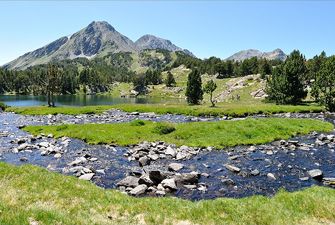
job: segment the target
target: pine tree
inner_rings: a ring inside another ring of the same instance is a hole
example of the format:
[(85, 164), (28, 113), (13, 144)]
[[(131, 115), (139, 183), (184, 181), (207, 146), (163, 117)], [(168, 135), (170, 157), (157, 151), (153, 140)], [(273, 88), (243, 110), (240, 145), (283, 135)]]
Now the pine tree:
[(186, 92), (187, 102), (190, 104), (199, 104), (200, 102), (203, 98), (203, 94), (201, 76), (199, 71), (196, 67), (188, 76), (187, 87)]
[(169, 70), (167, 73), (167, 77), (165, 81), (166, 86), (169, 87), (174, 87), (176, 84), (176, 82), (173, 75)]
[(317, 73), (316, 80), (313, 86), (314, 93), (317, 93), (317, 101), (326, 106), (326, 109), (334, 113), (335, 109), (335, 56), (332, 56), (325, 60), (321, 65), (319, 72)]
[(306, 73), (305, 58), (298, 50), (294, 50), (288, 57), (283, 65), (277, 66), (273, 73), (272, 77), (268, 79), (266, 90), (266, 92), (268, 95), (268, 100), (276, 102), (278, 104), (295, 104), (300, 103), (302, 99), (306, 97), (307, 93), (304, 89), (303, 79)]
[(266, 75), (272, 74), (271, 73), (271, 67), (267, 60), (265, 59), (263, 59), (259, 61), (259, 71), (257, 71), (261, 74), (261, 78), (264, 79)]
[(213, 93), (216, 89), (217, 87), (216, 83), (212, 80), (209, 80), (206, 84), (204, 88), (204, 92), (209, 94), (210, 96), (210, 101), (212, 105), (212, 107), (215, 107), (215, 102), (213, 100)]

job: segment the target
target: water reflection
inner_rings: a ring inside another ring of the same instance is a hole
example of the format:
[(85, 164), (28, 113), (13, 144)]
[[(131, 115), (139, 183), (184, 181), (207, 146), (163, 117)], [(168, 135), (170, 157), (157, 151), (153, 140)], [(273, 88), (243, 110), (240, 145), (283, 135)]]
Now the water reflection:
[[(64, 95), (60, 96), (55, 96), (56, 101), (56, 105), (60, 106), (64, 105), (65, 106), (76, 106), (99, 105), (109, 105), (125, 103), (142, 104), (165, 103), (182, 103), (186, 101), (184, 99), (158, 98), (145, 97), (131, 98), (125, 98), (115, 97), (104, 95)], [(30, 106), (47, 105), (47, 96), (17, 95), (0, 95), (0, 102), (4, 102), (6, 104), (10, 106)]]

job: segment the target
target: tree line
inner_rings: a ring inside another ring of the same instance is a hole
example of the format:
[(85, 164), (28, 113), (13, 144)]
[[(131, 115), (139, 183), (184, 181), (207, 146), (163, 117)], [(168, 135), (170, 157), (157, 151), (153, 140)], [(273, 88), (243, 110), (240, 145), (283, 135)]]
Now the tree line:
[(261, 74), (264, 78), (266, 74), (267, 75), (272, 73), (272, 68), (283, 63), (279, 60), (268, 60), (264, 58), (258, 59), (260, 58), (254, 57), (242, 61), (224, 60), (216, 57), (212, 57), (203, 60), (196, 58), (190, 56), (180, 52), (177, 52), (177, 58), (172, 65), (171, 68), (175, 68), (181, 65), (184, 65), (188, 68), (193, 70), (193, 69), (197, 68), (201, 74), (206, 74), (217, 75), (217, 78), (223, 78), (238, 77), (253, 74)]
[(334, 88), (335, 84), (335, 56), (327, 57), (325, 51), (309, 60), (306, 60), (304, 55), (297, 50), (294, 50), (288, 57), (285, 62), (274, 69), (272, 76), (268, 77), (266, 92), (268, 95), (267, 100), (279, 104), (300, 104), (306, 98), (309, 89), (315, 101), (325, 106), (328, 111), (335, 111), (335, 92)]

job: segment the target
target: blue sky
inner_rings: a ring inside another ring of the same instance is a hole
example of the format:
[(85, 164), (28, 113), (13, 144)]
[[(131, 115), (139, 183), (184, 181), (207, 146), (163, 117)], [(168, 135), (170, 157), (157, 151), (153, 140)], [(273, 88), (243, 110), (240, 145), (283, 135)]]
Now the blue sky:
[(25, 53), (36, 49), (60, 37), (69, 35), (88, 25), (93, 20), (98, 21), (103, 20), (108, 22), (120, 32), (134, 41), (144, 34), (153, 34), (170, 40), (180, 47), (189, 49), (200, 58), (214, 56), (225, 58), (238, 51), (251, 48), (263, 51), (270, 51), (276, 48), (281, 48), (287, 53), (297, 48), (309, 58), (325, 50), (328, 55), (335, 54), (335, 31), (334, 27), (335, 17), (335, 1), (329, 1), (237, 1), (122, 1), (45, 1), (0, 1), (0, 26), (1, 30), (0, 41), (0, 65), (10, 61)]

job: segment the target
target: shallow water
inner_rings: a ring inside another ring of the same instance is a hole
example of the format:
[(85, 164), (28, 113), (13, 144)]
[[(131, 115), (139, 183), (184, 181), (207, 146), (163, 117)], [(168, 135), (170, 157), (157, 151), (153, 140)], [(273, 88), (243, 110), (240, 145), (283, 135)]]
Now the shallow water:
[[(78, 106), (101, 105), (110, 105), (126, 103), (139, 104), (169, 103), (184, 103), (186, 100), (182, 99), (156, 98), (148, 97), (128, 98), (114, 97), (107, 95), (63, 95), (59, 96), (55, 96), (55, 101), (57, 106)], [(4, 102), (6, 104), (10, 106), (34, 106), (47, 105), (47, 96), (19, 95), (0, 95), (0, 102)]]
[[(291, 191), (299, 190), (312, 185), (323, 185), (322, 183), (313, 179), (302, 180), (299, 178), (308, 177), (307, 171), (311, 169), (321, 169), (326, 177), (335, 177), (335, 157), (334, 148), (326, 145), (311, 148), (309, 151), (284, 149), (280, 146), (268, 144), (257, 146), (254, 152), (248, 150), (248, 146), (239, 146), (221, 150), (203, 151), (190, 159), (178, 161), (186, 166), (180, 172), (187, 172), (196, 171), (209, 174), (209, 178), (202, 175), (199, 181), (207, 186), (207, 191), (191, 190), (182, 187), (172, 194), (178, 197), (194, 200), (209, 199), (220, 197), (243, 197), (258, 194), (272, 196), (281, 188)], [(18, 137), (24, 137), (30, 135), (16, 127), (20, 125), (41, 124), (47, 124), (46, 117), (37, 117), (16, 115), (12, 113), (0, 113), (0, 133), (7, 131), (11, 134), (6, 137), (0, 137), (0, 160), (16, 165), (29, 163), (47, 168), (52, 171), (68, 174), (68, 164), (77, 157), (88, 154), (98, 159), (97, 161), (85, 163), (85, 167), (91, 168), (95, 170), (104, 169), (105, 174), (96, 174), (91, 181), (104, 188), (116, 188), (116, 183), (132, 171), (143, 171), (136, 161), (128, 161), (124, 154), (128, 149), (124, 147), (113, 147), (106, 145), (88, 145), (80, 140), (72, 139), (62, 157), (57, 159), (50, 155), (41, 157), (40, 150), (35, 149), (30, 152), (13, 153), (12, 149), (18, 145), (9, 142)], [(181, 116), (176, 118), (167, 116), (157, 117), (138, 115), (132, 115), (129, 117), (125, 116), (127, 121), (137, 118), (157, 120), (176, 120), (183, 123), (190, 118)], [(167, 171), (167, 165), (176, 160), (160, 159), (145, 167), (144, 170), (157, 169)], [(291, 139), (307, 144), (314, 144), (316, 135), (307, 135)], [(239, 167), (241, 172), (237, 174), (227, 170), (223, 165), (227, 163)], [(231, 179), (236, 183), (232, 185), (223, 183), (223, 179)], [(255, 169), (259, 169), (260, 175), (253, 176), (249, 173)], [(273, 173), (277, 180), (268, 179), (267, 173)], [(61, 145), (61, 140), (48, 139), (49, 143), (55, 141), (57, 145)], [(228, 158), (236, 155), (240, 157), (234, 160)]]

